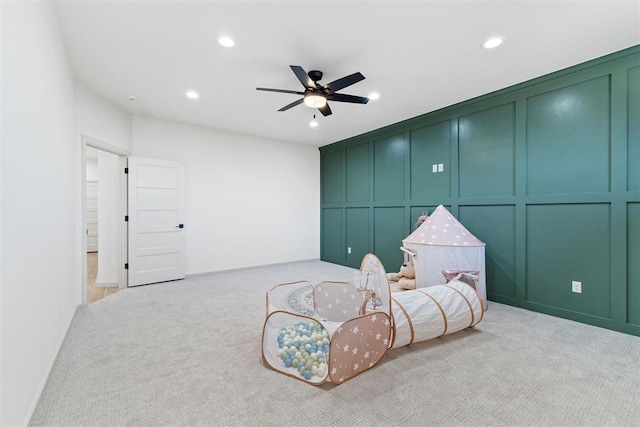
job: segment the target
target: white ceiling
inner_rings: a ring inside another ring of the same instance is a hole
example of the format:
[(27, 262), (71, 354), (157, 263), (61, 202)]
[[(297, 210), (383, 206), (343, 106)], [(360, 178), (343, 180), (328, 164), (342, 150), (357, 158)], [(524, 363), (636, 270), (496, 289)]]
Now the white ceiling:
[[(560, 1), (452, 1), (314, 1), (308, 0), (286, 1), (74, 1), (56, 0), (54, 4), (71, 64), (78, 80), (130, 113), (285, 141), (322, 146), (512, 85), (640, 43), (640, 0)], [(314, 130), (307, 125), (316, 111), (301, 104), (285, 112), (276, 111), (296, 99), (297, 95), (255, 91), (256, 86), (301, 91), (302, 87), (288, 65), (324, 71), (324, 84), (360, 70), (366, 79), (339, 92), (365, 97), (374, 90), (382, 97), (365, 105), (331, 102), (332, 116), (316, 115), (320, 126)], [(506, 38), (502, 46), (491, 51), (480, 48), (481, 43), (492, 34)], [(237, 45), (226, 49), (216, 42), (221, 35), (231, 36)], [(198, 100), (187, 99), (184, 93), (192, 88), (202, 95)], [(127, 100), (128, 94), (136, 97), (135, 103)]]

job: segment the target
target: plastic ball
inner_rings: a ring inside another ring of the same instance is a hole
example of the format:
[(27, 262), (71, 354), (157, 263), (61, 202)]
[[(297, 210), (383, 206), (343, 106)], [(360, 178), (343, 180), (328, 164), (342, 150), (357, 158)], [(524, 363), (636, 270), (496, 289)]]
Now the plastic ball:
[(303, 376), (304, 374), (304, 378), (308, 380), (311, 379), (312, 375), (312, 372), (309, 370), (305, 370)]

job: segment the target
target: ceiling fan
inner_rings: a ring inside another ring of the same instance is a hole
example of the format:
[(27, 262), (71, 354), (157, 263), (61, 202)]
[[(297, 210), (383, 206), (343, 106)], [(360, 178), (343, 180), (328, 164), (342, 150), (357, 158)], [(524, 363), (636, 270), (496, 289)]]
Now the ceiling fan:
[(302, 67), (295, 65), (290, 65), (290, 67), (298, 79), (305, 88), (304, 92), (300, 91), (278, 89), (262, 88), (258, 87), (256, 90), (303, 95), (303, 97), (281, 108), (277, 111), (285, 111), (304, 102), (304, 104), (312, 108), (317, 108), (325, 117), (333, 113), (326, 101), (332, 101), (365, 104), (370, 100), (366, 97), (363, 97), (337, 93), (336, 92), (342, 89), (365, 79), (365, 77), (359, 72), (346, 76), (327, 84), (323, 84), (319, 83), (323, 75), (322, 71), (312, 70), (307, 73)]

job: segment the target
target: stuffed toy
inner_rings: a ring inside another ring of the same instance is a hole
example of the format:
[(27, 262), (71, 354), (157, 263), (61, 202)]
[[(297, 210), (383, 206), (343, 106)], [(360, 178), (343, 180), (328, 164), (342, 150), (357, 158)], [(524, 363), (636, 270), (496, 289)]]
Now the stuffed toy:
[(401, 267), (399, 273), (387, 273), (387, 278), (390, 282), (391, 289), (406, 290), (416, 289), (415, 268), (413, 262), (405, 262)]
[(416, 222), (414, 223), (413, 230), (415, 231), (422, 223), (428, 219), (428, 217), (425, 211), (423, 211), (418, 217)]

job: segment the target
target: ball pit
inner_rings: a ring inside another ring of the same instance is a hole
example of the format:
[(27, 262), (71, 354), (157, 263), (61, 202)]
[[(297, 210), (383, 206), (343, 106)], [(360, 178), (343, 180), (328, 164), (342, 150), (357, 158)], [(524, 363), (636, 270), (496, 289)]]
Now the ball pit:
[(311, 321), (303, 321), (281, 329), (277, 337), (278, 347), (277, 356), (281, 358), (285, 366), (297, 369), (300, 375), (308, 380), (315, 376), (324, 378), (327, 373), (327, 363), (330, 345), (328, 333), (319, 323)]

